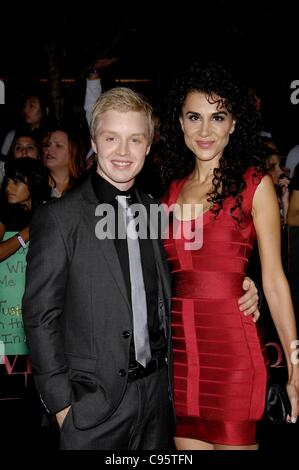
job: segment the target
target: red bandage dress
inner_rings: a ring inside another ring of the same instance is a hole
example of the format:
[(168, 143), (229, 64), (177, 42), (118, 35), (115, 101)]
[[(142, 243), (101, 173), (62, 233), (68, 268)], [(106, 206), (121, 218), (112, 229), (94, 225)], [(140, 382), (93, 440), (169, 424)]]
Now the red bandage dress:
[[(262, 418), (265, 400), (266, 378), (266, 368), (256, 324), (253, 321), (251, 316), (247, 317), (238, 309), (238, 298), (244, 294), (242, 286), (249, 258), (256, 239), (256, 235), (251, 214), (253, 197), (261, 178), (254, 169), (248, 169), (244, 177), (247, 185), (242, 194), (243, 221), (239, 223), (233, 219), (230, 210), (235, 204), (233, 198), (227, 198), (217, 218), (210, 210), (203, 214), (203, 245), (199, 248), (186, 250), (186, 238), (178, 235), (178, 230), (188, 234), (188, 230), (182, 231), (182, 224), (194, 225), (195, 221), (180, 222), (170, 222), (168, 235), (164, 238), (164, 245), (170, 265), (173, 281), (172, 316), (172, 335), (174, 354), (174, 383), (175, 405), (177, 416), (176, 436), (202, 440), (214, 443), (230, 445), (248, 445), (256, 443), (256, 422)], [(163, 202), (169, 205), (175, 204), (186, 179), (173, 182)], [(233, 211), (234, 216), (241, 215), (237, 211)]]

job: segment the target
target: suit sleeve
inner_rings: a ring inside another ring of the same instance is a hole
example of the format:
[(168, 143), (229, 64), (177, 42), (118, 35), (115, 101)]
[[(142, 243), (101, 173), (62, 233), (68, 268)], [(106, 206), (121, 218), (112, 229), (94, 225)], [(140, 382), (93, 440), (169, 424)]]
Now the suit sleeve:
[(53, 207), (45, 205), (36, 210), (30, 225), (30, 240), (27, 258), (26, 285), (23, 300), (23, 319), (31, 356), (33, 371), (37, 388), (41, 399), (47, 411), (51, 413), (56, 413), (70, 404), (72, 393), (71, 383), (68, 376), (68, 366), (64, 354), (62, 330), (60, 326), (63, 320), (64, 295), (67, 283), (69, 260), (66, 247), (56, 219), (53, 213)]

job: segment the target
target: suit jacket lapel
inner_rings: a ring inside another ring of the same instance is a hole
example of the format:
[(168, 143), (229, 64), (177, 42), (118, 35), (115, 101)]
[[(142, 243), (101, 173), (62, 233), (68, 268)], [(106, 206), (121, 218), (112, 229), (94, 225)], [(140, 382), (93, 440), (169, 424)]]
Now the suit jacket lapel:
[[(164, 301), (167, 301), (167, 308), (169, 314), (170, 308), (171, 290), (170, 277), (168, 265), (164, 249), (161, 242), (161, 237), (156, 233), (156, 237), (152, 238), (152, 242), (155, 258), (157, 264), (157, 268), (159, 272), (159, 278), (162, 284), (162, 289), (164, 293)], [(147, 220), (147, 224), (150, 229), (150, 233), (155, 233), (155, 224), (151, 224), (150, 217), (150, 204), (149, 197), (144, 196), (136, 189), (136, 195), (138, 202), (142, 203), (146, 208), (148, 217)]]
[[(107, 238), (100, 240), (94, 235), (97, 246), (101, 251), (101, 253), (106, 260), (117, 285), (121, 292), (129, 308), (131, 308), (123, 275), (117, 252), (115, 247), (114, 240)], [(81, 212), (84, 219), (89, 226), (92, 234), (95, 234), (95, 230), (96, 224), (101, 218), (95, 215), (96, 208), (99, 204), (99, 202), (92, 187), (90, 180), (87, 180), (81, 187), (82, 201)], [(167, 303), (167, 309), (169, 314), (171, 294), (170, 278), (168, 266), (163, 246), (158, 235), (152, 241), (157, 267), (165, 298), (164, 299)], [(143, 204), (146, 208), (148, 216), (147, 221), (149, 227), (150, 221), (150, 202), (148, 197), (136, 190), (136, 196), (139, 203)], [(153, 226), (150, 227), (153, 231)]]
[(102, 255), (106, 260), (108, 265), (117, 285), (121, 292), (129, 308), (131, 309), (123, 274), (113, 239), (106, 238), (102, 239), (97, 239), (95, 232), (96, 224), (100, 219), (100, 217), (95, 215), (96, 208), (99, 204), (99, 202), (92, 187), (90, 180), (88, 180), (82, 185), (81, 189), (82, 197), (83, 195), (81, 210), (82, 216), (86, 222), (90, 227), (91, 233), (94, 234), (96, 244)]

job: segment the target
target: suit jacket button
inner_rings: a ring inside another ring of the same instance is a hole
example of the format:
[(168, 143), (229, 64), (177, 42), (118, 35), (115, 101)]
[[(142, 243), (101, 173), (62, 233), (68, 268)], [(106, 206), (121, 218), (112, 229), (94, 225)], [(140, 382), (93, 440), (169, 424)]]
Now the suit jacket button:
[(124, 369), (120, 369), (119, 371), (119, 375), (122, 377), (126, 376), (126, 370)]
[(123, 338), (127, 339), (128, 338), (130, 337), (130, 332), (128, 331), (123, 331)]

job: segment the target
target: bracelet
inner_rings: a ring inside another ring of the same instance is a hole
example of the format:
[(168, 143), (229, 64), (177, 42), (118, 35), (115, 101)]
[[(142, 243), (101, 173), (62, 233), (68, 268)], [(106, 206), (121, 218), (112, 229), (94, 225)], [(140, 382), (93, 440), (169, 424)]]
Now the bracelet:
[(20, 234), (21, 233), (17, 233), (15, 236), (19, 242), (22, 247), (25, 248), (26, 248), (26, 243)]

